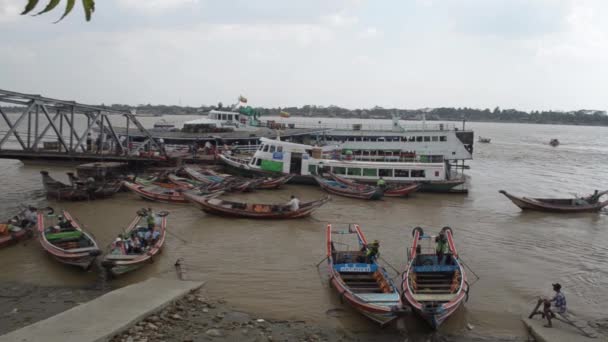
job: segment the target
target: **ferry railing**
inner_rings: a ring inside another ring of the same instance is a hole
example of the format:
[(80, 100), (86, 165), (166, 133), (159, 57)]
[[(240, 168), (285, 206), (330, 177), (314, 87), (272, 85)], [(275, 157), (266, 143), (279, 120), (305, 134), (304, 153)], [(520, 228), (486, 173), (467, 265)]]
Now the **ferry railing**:
[(264, 122), (260, 122), (260, 127), (277, 127), (283, 129), (294, 129), (298, 128), (305, 129), (337, 129), (352, 130), (354, 132), (362, 130), (371, 131), (403, 132), (412, 131), (425, 131), (430, 130), (449, 131), (456, 130), (456, 125), (453, 123), (421, 123), (411, 124), (406, 122), (400, 121), (399, 126), (396, 127), (390, 124), (352, 123), (348, 124), (341, 122), (326, 122), (320, 121), (316, 123), (312, 122), (281, 120), (268, 120)]

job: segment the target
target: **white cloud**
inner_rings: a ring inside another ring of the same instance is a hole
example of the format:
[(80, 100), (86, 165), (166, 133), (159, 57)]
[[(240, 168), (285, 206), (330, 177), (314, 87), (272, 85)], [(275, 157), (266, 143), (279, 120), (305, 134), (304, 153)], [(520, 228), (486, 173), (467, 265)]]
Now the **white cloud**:
[(16, 21), (20, 18), (20, 13), (22, 12), (25, 5), (25, 1), (15, 0), (0, 0), (0, 23), (7, 23), (11, 22)]
[(382, 32), (375, 27), (368, 27), (368, 28), (358, 34), (359, 38), (367, 39), (374, 38), (378, 37), (382, 35)]
[(322, 17), (322, 21), (327, 24), (331, 26), (338, 27), (348, 27), (357, 24), (359, 20), (358, 17), (344, 14), (345, 13), (335, 13), (335, 14), (324, 16)]
[(198, 0), (143, 0), (145, 1), (137, 0), (116, 0), (120, 7), (124, 8), (128, 10), (135, 10), (141, 12), (159, 14), (164, 11), (171, 10), (195, 4), (199, 2)]

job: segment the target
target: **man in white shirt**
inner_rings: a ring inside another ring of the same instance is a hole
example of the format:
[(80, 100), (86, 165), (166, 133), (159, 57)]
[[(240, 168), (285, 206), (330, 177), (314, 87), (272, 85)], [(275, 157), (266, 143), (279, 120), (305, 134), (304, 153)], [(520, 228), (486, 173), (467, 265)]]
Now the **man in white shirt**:
[(291, 211), (297, 211), (299, 208), (300, 200), (293, 195), (292, 195), (290, 200), (287, 204), (289, 207)]

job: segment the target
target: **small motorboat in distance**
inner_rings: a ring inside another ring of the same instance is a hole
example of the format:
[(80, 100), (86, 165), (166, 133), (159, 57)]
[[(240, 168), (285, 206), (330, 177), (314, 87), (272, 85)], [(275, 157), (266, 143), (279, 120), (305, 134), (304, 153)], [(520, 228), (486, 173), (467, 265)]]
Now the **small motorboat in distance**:
[[(117, 276), (137, 269), (152, 261), (152, 258), (160, 252), (165, 240), (166, 234), (168, 212), (162, 211), (158, 213), (150, 212), (145, 209), (140, 209), (135, 217), (124, 231), (110, 246), (101, 264), (112, 276)], [(153, 229), (148, 221), (152, 217), (154, 224)], [(125, 240), (129, 240), (128, 247)], [(135, 241), (140, 244), (136, 245)]]
[[(376, 255), (366, 256), (366, 248), (368, 243), (359, 225), (349, 225), (347, 230), (333, 230), (330, 223), (326, 230), (326, 242), (328, 270), (331, 284), (339, 294), (342, 300), (367, 317), (383, 326), (396, 319), (403, 310), (402, 304), (398, 290), (384, 268), (377, 263)], [(334, 236), (342, 236), (346, 234), (357, 237), (355, 241), (334, 241)]]
[[(124, 181), (123, 183), (126, 188), (140, 196), (142, 198), (147, 200), (165, 203), (184, 204), (190, 201), (184, 197), (185, 192), (200, 193), (202, 192), (195, 189), (189, 190), (184, 190), (179, 188), (175, 189), (166, 188), (153, 185), (154, 186), (144, 186)], [(202, 197), (209, 198), (219, 196), (225, 192), (222, 190), (215, 190), (207, 193), (201, 194)]]
[(326, 190), (327, 192), (346, 197), (357, 198), (357, 199), (376, 200), (383, 198), (383, 193), (382, 189), (366, 185), (363, 187), (356, 185), (352, 185), (346, 184), (333, 180), (329, 180), (318, 176), (314, 176), (314, 178), (322, 189)]
[(481, 143), (489, 143), (491, 142), (491, 138), (481, 137), (481, 135), (478, 139), (478, 142)]
[(555, 139), (551, 139), (549, 143), (549, 145), (554, 146), (552, 147), (556, 147), (560, 144), (559, 140), (554, 138)]
[(195, 195), (188, 193), (184, 193), (184, 197), (194, 203), (200, 206), (201, 210), (205, 212), (222, 216), (227, 216), (260, 219), (292, 219), (299, 218), (310, 215), (316, 209), (331, 199), (328, 196), (316, 201), (300, 203), (298, 210), (291, 211), (288, 205), (283, 203), (279, 204), (259, 204), (236, 202), (227, 201), (215, 198), (211, 199)]
[[(420, 184), (416, 183), (411, 183), (409, 184), (387, 184), (383, 191), (383, 196), (388, 197), (406, 197), (420, 188)], [(366, 184), (358, 183), (357, 181), (341, 177), (331, 172), (328, 172), (329, 177), (333, 180), (340, 183), (347, 185), (354, 186), (360, 189), (372, 189), (374, 188)]]
[(53, 209), (49, 207), (45, 215), (44, 210), (39, 210), (37, 220), (38, 238), (41, 246), (54, 258), (61, 263), (80, 267), (85, 270), (89, 269), (95, 260), (101, 253), (95, 240), (92, 235), (82, 229), (80, 225), (65, 209), (60, 215), (56, 215)]
[(2, 223), (0, 223), (0, 248), (15, 244), (19, 242), (33, 237), (33, 230), (36, 225), (37, 217), (36, 208), (31, 207), (27, 207), (9, 220)]
[(608, 191), (600, 192), (597, 190), (592, 194), (588, 196), (571, 198), (538, 198), (518, 197), (509, 193), (504, 190), (500, 190), (499, 192), (509, 198), (512, 202), (523, 210), (532, 210), (550, 212), (565, 213), (588, 212), (600, 211), (604, 207), (608, 206), (608, 198), (604, 201), (600, 201), (601, 197), (608, 194)]
[[(403, 301), (411, 306), (414, 311), (424, 319), (436, 330), (462, 303), (468, 296), (469, 287), (464, 268), (461, 263), (453, 241), (452, 230), (448, 227), (444, 227), (438, 236), (426, 235), (420, 226), (413, 229), (413, 240), (412, 247), (408, 251), (408, 266), (402, 277), (402, 291)], [(447, 243), (448, 251), (442, 257), (440, 261), (436, 251), (436, 239), (444, 239), (441, 243)]]

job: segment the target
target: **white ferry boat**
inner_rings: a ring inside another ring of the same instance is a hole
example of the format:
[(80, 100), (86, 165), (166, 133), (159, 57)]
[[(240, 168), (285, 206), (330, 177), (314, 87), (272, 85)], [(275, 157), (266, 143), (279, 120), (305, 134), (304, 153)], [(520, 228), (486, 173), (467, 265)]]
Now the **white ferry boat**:
[(246, 174), (273, 173), (289, 174), (296, 175), (291, 179), (300, 183), (314, 183), (313, 176), (328, 171), (343, 177), (359, 181), (375, 183), (381, 176), (388, 182), (397, 183), (410, 183), (417, 182), (422, 184), (421, 190), (429, 192), (449, 192), (466, 181), (461, 177), (452, 177), (449, 166), (446, 162), (378, 162), (354, 160), (335, 160), (323, 158), (323, 148), (271, 139), (261, 138), (260, 146), (251, 159), (245, 160), (222, 155), (221, 159), (231, 170)]
[(182, 131), (188, 133), (211, 132), (247, 131), (254, 131), (258, 129), (257, 124), (253, 122), (254, 118), (243, 113), (234, 111), (210, 110), (205, 117), (185, 122)]
[(383, 161), (410, 161), (433, 162), (471, 160), (473, 156), (474, 133), (463, 129), (459, 129), (452, 123), (429, 124), (425, 123), (413, 126), (402, 126), (397, 118), (393, 118), (393, 126), (380, 129), (363, 129), (361, 124), (352, 125), (352, 129), (337, 128), (318, 133), (315, 137), (318, 142), (328, 145), (334, 145), (342, 155), (350, 154), (354, 160)]

